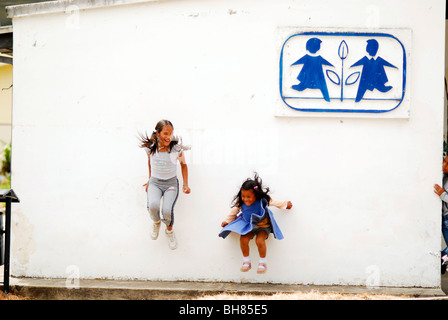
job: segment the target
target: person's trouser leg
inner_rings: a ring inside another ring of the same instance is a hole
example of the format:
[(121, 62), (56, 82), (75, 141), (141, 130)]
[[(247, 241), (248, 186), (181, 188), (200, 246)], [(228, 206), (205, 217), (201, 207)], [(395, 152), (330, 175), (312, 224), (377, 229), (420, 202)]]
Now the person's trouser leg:
[(161, 189), (156, 185), (155, 179), (151, 178), (150, 177), (148, 185), (147, 198), (147, 208), (151, 218), (154, 222), (158, 222), (161, 220), (160, 217), (160, 204), (163, 193)]
[(444, 255), (448, 255), (448, 220), (448, 215), (442, 217), (442, 232), (445, 242), (445, 243), (447, 246), (446, 248), (442, 250), (442, 256)]
[(162, 220), (168, 227), (172, 227), (174, 223), (174, 207), (176, 203), (178, 197), (179, 191), (179, 184), (177, 178), (173, 178), (164, 182), (165, 186), (164, 187), (163, 201), (161, 213), (162, 213)]

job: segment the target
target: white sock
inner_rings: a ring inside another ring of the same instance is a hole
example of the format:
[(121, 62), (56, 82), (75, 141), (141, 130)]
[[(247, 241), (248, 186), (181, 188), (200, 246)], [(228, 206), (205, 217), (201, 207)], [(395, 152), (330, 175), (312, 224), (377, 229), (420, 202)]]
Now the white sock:
[(247, 262), (250, 263), (251, 261), (250, 256), (244, 257), (243, 255), (243, 262)]
[(262, 258), (260, 257), (259, 263), (262, 263), (267, 264), (267, 258), (266, 257)]

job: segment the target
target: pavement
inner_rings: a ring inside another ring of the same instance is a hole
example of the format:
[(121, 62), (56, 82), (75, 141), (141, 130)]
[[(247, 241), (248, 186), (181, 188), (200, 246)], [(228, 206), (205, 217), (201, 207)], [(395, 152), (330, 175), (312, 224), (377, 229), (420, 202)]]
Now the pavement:
[[(205, 296), (223, 293), (231, 294), (270, 295), (278, 293), (305, 293), (313, 290), (321, 293), (382, 294), (395, 295), (399, 298), (404, 295), (410, 296), (415, 299), (448, 300), (448, 271), (442, 278), (440, 288), (390, 287), (342, 286), (298, 285), (265, 283), (244, 283), (210, 282), (166, 281), (120, 280), (92, 279), (80, 279), (76, 282), (69, 282), (65, 279), (50, 279), (10, 277), (10, 293), (37, 300), (193, 300)], [(3, 285), (3, 272), (1, 272), (0, 281)]]

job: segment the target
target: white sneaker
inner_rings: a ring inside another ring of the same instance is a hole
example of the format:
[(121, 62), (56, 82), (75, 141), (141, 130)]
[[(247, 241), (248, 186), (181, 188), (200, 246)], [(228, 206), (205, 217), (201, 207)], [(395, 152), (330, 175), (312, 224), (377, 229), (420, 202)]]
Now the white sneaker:
[(448, 254), (447, 256), (446, 254), (442, 256), (442, 265), (448, 265)]
[(153, 229), (151, 235), (152, 240), (156, 240), (158, 238), (160, 226), (161, 224), (161, 222), (157, 223), (154, 223), (153, 225)]
[(165, 230), (165, 234), (167, 235), (169, 241), (169, 245), (170, 249), (175, 250), (177, 247), (177, 241), (173, 230), (171, 231)]

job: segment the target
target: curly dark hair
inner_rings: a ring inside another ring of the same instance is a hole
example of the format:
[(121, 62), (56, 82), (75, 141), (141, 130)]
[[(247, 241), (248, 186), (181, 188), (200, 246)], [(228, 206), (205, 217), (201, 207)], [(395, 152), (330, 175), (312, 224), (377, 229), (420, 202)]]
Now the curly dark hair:
[(268, 203), (270, 202), (271, 198), (268, 194), (270, 190), (267, 186), (264, 188), (262, 184), (262, 180), (255, 171), (254, 176), (254, 178), (247, 178), (243, 183), (238, 193), (234, 198), (232, 202), (232, 207), (234, 206), (241, 207), (243, 203), (242, 198), (242, 194), (241, 190), (253, 190), (254, 194), (255, 194), (256, 200), (266, 199)]
[[(158, 146), (158, 142), (157, 133), (160, 133), (165, 126), (171, 126), (174, 130), (174, 127), (170, 120), (161, 120), (156, 124), (155, 129), (149, 138), (146, 132), (143, 136), (143, 134), (139, 134), (140, 136), (139, 141), (140, 139), (140, 147), (143, 148), (148, 148), (151, 155), (155, 153), (157, 150)], [(174, 137), (172, 141), (170, 142), (169, 151), (170, 152), (175, 145), (179, 145), (182, 149), (187, 149), (187, 147), (181, 145), (181, 138), (177, 137)]]

